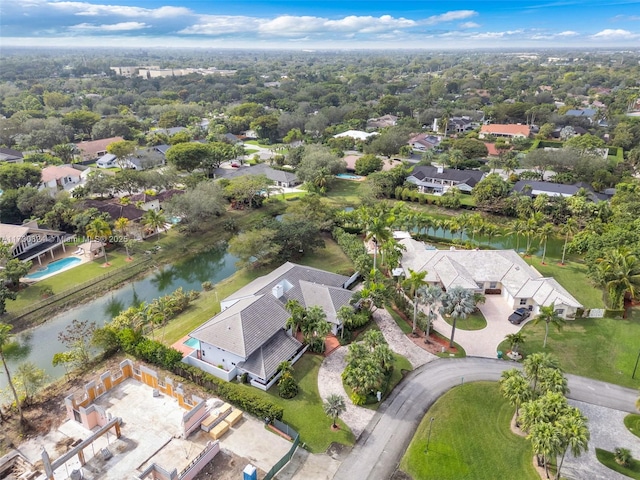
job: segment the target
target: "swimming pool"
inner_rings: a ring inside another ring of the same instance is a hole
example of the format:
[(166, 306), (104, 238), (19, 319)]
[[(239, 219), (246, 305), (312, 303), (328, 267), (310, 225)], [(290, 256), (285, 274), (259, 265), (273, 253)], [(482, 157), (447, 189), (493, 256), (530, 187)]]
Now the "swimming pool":
[(185, 345), (189, 347), (194, 349), (198, 349), (199, 347), (199, 340), (198, 340), (194, 338), (190, 338), (184, 342), (182, 343)]
[(77, 265), (81, 263), (81, 259), (73, 257), (68, 257), (50, 263), (44, 268), (28, 275), (24, 278), (29, 279), (38, 279), (51, 274), (59, 272)]
[(363, 176), (346, 173), (339, 173), (341, 174), (337, 174), (336, 177), (339, 178), (351, 180), (360, 180), (364, 178)]

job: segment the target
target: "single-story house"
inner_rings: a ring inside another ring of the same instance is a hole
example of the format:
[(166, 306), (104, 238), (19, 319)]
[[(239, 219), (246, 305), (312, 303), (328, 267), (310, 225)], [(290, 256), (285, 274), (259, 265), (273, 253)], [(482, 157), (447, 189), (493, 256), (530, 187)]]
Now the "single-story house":
[(598, 112), (596, 109), (588, 108), (583, 109), (571, 109), (566, 111), (564, 115), (566, 116), (581, 117), (587, 118), (591, 121), (594, 119)]
[(36, 259), (41, 266), (41, 256), (49, 252), (52, 260), (54, 257), (54, 250), (59, 247), (66, 253), (64, 242), (73, 238), (75, 236), (61, 231), (39, 228), (36, 221), (32, 221), (21, 225), (5, 224), (0, 224), (0, 239), (10, 246), (10, 257), (25, 261)]
[(0, 147), (0, 162), (15, 163), (21, 163), (23, 160), (23, 155), (20, 151), (9, 148)]
[[(579, 136), (587, 133), (589, 132), (585, 129), (579, 126), (572, 126), (573, 132), (572, 137), (575, 136)], [(551, 137), (555, 139), (560, 139), (563, 128), (556, 128), (551, 133)]]
[(428, 250), (424, 243), (406, 237), (398, 242), (405, 247), (401, 264), (407, 276), (410, 270), (417, 272), (427, 272), (425, 281), (432, 285), (437, 285), (446, 290), (456, 285), (479, 293), (501, 295), (505, 302), (513, 309), (524, 307), (530, 309), (534, 315), (539, 313), (540, 307), (554, 305), (558, 314), (564, 318), (573, 318), (582, 304), (553, 278), (543, 276), (525, 262), (515, 250)]
[(277, 366), (284, 361), (295, 362), (304, 351), (304, 346), (292, 336), (292, 332), (285, 329), (285, 325), (290, 316), (285, 307), (286, 301), (296, 299), (303, 307), (320, 306), (324, 311), (334, 334), (343, 326), (337, 318), (338, 309), (349, 303), (353, 293), (346, 288), (352, 279), (345, 276), (288, 262), (266, 275), (258, 278), (221, 301), (221, 312), (188, 335), (199, 342), (198, 348), (184, 358), (185, 363), (196, 366), (220, 378), (229, 380), (246, 372), (253, 386), (266, 390), (278, 379)]
[(475, 170), (461, 170), (446, 168), (439, 166), (417, 166), (407, 178), (406, 181), (418, 185), (418, 190), (422, 193), (429, 193), (438, 195), (446, 193), (451, 187), (457, 187), (460, 191), (469, 193), (477, 183), (484, 179), (485, 173)]
[(48, 189), (53, 194), (57, 193), (60, 190), (65, 190), (70, 191), (83, 181), (82, 172), (79, 170), (74, 168), (70, 165), (62, 165), (58, 166), (51, 166), (45, 167), (42, 171), (42, 178), (40, 188), (41, 190)]
[(134, 194), (129, 197), (130, 202), (140, 209), (146, 211), (153, 210), (158, 212), (161, 208), (163, 203), (171, 199), (174, 195), (183, 194), (184, 190), (172, 189), (164, 190), (155, 194), (150, 194), (145, 192)]
[(287, 188), (294, 187), (301, 183), (295, 173), (287, 171), (274, 169), (266, 164), (259, 164), (251, 166), (238, 166), (238, 168), (217, 168), (214, 173), (215, 178), (233, 178), (245, 175), (266, 175), (268, 179), (274, 182), (275, 186)]
[(334, 138), (348, 137), (358, 141), (366, 141), (370, 137), (378, 135), (378, 132), (370, 132), (370, 133), (362, 131), (356, 130), (347, 130), (347, 131), (334, 135)]
[[(165, 165), (166, 162), (165, 157), (166, 150), (168, 150), (169, 146), (162, 145), (143, 149), (139, 149), (132, 155), (127, 158), (127, 163), (130, 168), (137, 170), (143, 170), (160, 166)], [(163, 151), (162, 147), (168, 147)]]
[(96, 161), (96, 167), (101, 168), (110, 168), (117, 167), (117, 158), (114, 154), (107, 153), (103, 155)]
[(603, 193), (595, 192), (589, 184), (581, 182), (571, 185), (542, 181), (520, 180), (514, 184), (512, 191), (534, 197), (544, 194), (550, 197), (570, 197), (575, 195), (582, 189), (586, 191), (589, 199), (595, 202), (607, 200), (611, 197)]
[(409, 146), (411, 146), (413, 150), (421, 151), (425, 151), (437, 148), (442, 141), (442, 137), (440, 136), (425, 133), (421, 133), (414, 136), (408, 141)]
[(108, 153), (107, 150), (108, 145), (112, 143), (125, 140), (123, 137), (112, 137), (109, 138), (91, 141), (85, 141), (77, 143), (76, 145), (83, 161), (97, 159)]
[(515, 124), (491, 124), (482, 126), (479, 135), (480, 139), (484, 138), (489, 135), (497, 137), (518, 138), (528, 138), (531, 133), (531, 129), (529, 125)]

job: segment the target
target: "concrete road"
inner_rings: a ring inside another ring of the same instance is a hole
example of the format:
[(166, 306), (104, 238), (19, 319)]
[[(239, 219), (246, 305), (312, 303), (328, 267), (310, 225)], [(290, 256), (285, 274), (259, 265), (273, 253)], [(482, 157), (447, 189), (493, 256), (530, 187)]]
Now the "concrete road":
[[(369, 480), (388, 480), (395, 471), (419, 424), (429, 407), (443, 394), (451, 388), (464, 382), (481, 381), (497, 381), (503, 371), (519, 365), (506, 361), (478, 358), (436, 360), (422, 366), (410, 373), (378, 410), (350, 454), (337, 471), (334, 480), (351, 480), (355, 478), (365, 478)], [(635, 413), (635, 404), (638, 394), (636, 390), (621, 387), (572, 375), (567, 375), (571, 391), (568, 398), (605, 407)]]

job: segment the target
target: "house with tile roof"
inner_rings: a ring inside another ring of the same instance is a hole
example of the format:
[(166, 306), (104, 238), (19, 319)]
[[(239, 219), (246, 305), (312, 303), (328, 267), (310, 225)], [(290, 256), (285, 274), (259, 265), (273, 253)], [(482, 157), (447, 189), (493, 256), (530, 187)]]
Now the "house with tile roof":
[(487, 136), (514, 138), (528, 138), (531, 133), (531, 127), (527, 125), (517, 124), (491, 124), (487, 125), (483, 125), (480, 130), (479, 137), (481, 140)]
[(229, 380), (246, 372), (251, 384), (266, 391), (278, 378), (277, 366), (284, 361), (295, 362), (307, 349), (284, 328), (290, 314), (285, 307), (287, 300), (296, 300), (305, 308), (318, 306), (322, 308), (331, 324), (331, 331), (335, 334), (343, 327), (336, 314), (343, 305), (348, 305), (353, 293), (346, 288), (350, 282), (348, 277), (288, 262), (266, 275), (258, 278), (221, 301), (221, 311), (204, 324), (191, 332), (188, 336), (198, 341), (198, 348), (184, 358), (184, 362), (202, 369), (220, 378)]
[(97, 159), (107, 154), (107, 147), (112, 143), (125, 140), (123, 137), (112, 137), (109, 138), (91, 141), (85, 141), (77, 143), (76, 146), (79, 151), (83, 161)]
[(437, 148), (442, 141), (442, 137), (436, 135), (425, 133), (421, 133), (416, 135), (409, 139), (408, 144), (414, 150), (423, 152), (429, 150)]
[(450, 188), (455, 187), (461, 191), (469, 193), (477, 183), (484, 179), (485, 173), (477, 170), (462, 170), (446, 168), (439, 166), (416, 166), (406, 180), (409, 182), (417, 185), (420, 192), (438, 195), (446, 193)]
[(61, 190), (71, 191), (79, 184), (80, 184), (83, 178), (81, 171), (72, 167), (71, 165), (59, 165), (55, 166), (49, 166), (42, 169), (40, 190), (47, 189), (54, 195)]
[(594, 202), (604, 201), (609, 199), (611, 195), (595, 192), (591, 185), (587, 183), (581, 182), (570, 185), (543, 181), (524, 180), (520, 180), (512, 186), (512, 191), (533, 197), (544, 194), (550, 197), (571, 197), (583, 190), (587, 198)]
[(296, 174), (292, 172), (272, 168), (266, 164), (259, 164), (251, 166), (247, 165), (236, 168), (219, 168), (214, 171), (214, 178), (233, 178), (245, 175), (265, 175), (268, 179), (272, 181), (275, 186), (289, 188), (300, 184)]
[(36, 260), (41, 265), (43, 256), (49, 253), (53, 261), (54, 257), (54, 251), (59, 247), (66, 253), (65, 241), (70, 240), (75, 237), (62, 231), (40, 228), (35, 220), (21, 225), (5, 224), (0, 224), (0, 239), (10, 246), (10, 256), (23, 261)]
[(23, 163), (23, 153), (15, 149), (0, 147), (0, 162), (17, 163)]
[(398, 242), (405, 247), (401, 263), (405, 275), (409, 275), (409, 270), (417, 272), (427, 271), (425, 281), (432, 285), (440, 286), (445, 290), (457, 286), (487, 295), (500, 295), (511, 309), (529, 308), (535, 316), (539, 313), (540, 307), (554, 305), (558, 314), (565, 319), (574, 317), (578, 309), (584, 307), (571, 294), (554, 279), (550, 277), (544, 277), (536, 270), (527, 264), (515, 250), (441, 250), (427, 249), (425, 244), (410, 238), (404, 238)]

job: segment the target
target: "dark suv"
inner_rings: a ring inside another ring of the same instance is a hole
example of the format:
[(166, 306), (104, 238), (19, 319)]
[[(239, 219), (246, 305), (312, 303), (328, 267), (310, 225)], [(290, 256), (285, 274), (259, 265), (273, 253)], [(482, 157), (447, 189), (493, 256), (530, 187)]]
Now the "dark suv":
[(529, 317), (531, 313), (528, 308), (519, 308), (513, 312), (508, 318), (509, 322), (515, 325), (518, 325)]

